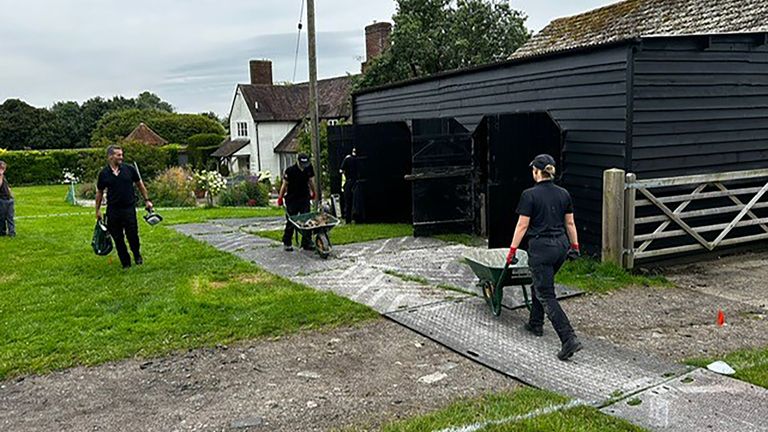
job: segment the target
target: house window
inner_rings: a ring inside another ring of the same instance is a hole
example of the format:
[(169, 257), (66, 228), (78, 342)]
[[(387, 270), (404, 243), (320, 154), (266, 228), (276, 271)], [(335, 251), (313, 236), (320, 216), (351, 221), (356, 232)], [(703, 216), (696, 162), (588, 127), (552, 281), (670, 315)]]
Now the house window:
[(237, 122), (237, 136), (240, 137), (247, 137), (248, 135), (248, 131), (247, 122)]

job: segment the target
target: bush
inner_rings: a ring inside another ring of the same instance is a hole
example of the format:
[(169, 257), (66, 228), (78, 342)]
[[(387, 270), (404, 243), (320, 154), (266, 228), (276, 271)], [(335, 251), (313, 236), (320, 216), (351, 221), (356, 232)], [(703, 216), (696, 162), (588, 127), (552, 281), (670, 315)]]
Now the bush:
[(77, 186), (77, 194), (78, 198), (82, 199), (93, 200), (95, 199), (97, 190), (95, 182), (85, 182)]
[(269, 186), (263, 182), (260, 182), (258, 177), (252, 176), (239, 181), (236, 181), (219, 195), (219, 204), (223, 206), (258, 206), (263, 207), (269, 205)]
[[(65, 169), (73, 173), (85, 183), (96, 179), (100, 170), (106, 165), (106, 158), (105, 149), (90, 148), (86, 149), (11, 151), (0, 150), (0, 158), (8, 163), (9, 167), (7, 175), (10, 184), (19, 186), (24, 185), (58, 184), (63, 180), (62, 173)], [(166, 168), (178, 164), (178, 155), (181, 148), (177, 145), (170, 145), (157, 148), (138, 143), (126, 143), (124, 146), (127, 162), (137, 161), (143, 177), (147, 179), (154, 177)]]
[(165, 170), (147, 185), (150, 199), (152, 200), (153, 204), (159, 207), (192, 207), (196, 206), (196, 201), (194, 195), (194, 191), (195, 183), (192, 177), (192, 172), (186, 169), (179, 167), (172, 167)]
[(216, 160), (210, 159), (210, 155), (217, 150), (226, 137), (224, 135), (214, 134), (197, 134), (190, 137), (187, 141), (187, 147), (188, 163), (193, 169), (198, 170), (206, 169), (211, 170), (216, 168)]

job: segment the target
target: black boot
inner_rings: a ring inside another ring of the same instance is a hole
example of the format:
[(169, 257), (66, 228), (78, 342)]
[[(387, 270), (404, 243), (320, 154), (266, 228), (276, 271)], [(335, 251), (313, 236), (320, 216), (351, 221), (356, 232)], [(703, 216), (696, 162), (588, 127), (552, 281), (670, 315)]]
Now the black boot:
[(566, 360), (570, 358), (575, 353), (579, 351), (583, 348), (582, 344), (578, 340), (575, 335), (563, 343), (560, 351), (558, 352), (557, 357), (561, 360)]
[(536, 326), (529, 324), (531, 323), (527, 323), (525, 324), (524, 325), (524, 329), (529, 332), (538, 337), (544, 336), (543, 335), (543, 326)]

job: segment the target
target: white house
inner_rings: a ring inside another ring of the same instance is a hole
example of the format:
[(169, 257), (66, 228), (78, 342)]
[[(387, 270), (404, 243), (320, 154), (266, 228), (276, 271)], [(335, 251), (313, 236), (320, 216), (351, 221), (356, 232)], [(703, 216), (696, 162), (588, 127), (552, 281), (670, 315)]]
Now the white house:
[[(272, 61), (262, 60), (250, 61), (251, 83), (237, 85), (230, 112), (230, 136), (211, 156), (220, 158), (221, 166), (225, 166), (230, 174), (246, 171), (250, 173), (269, 171), (273, 177), (279, 176), (289, 166), (294, 163), (298, 148), (298, 137), (309, 115), (309, 88), (307, 83), (295, 84), (273, 84), (272, 79)], [(349, 119), (351, 112), (350, 105), (351, 75), (318, 81), (319, 118), (332, 124)]]
[[(309, 116), (309, 88), (307, 83), (293, 84), (274, 84), (272, 77), (272, 63), (268, 60), (250, 60), (250, 84), (237, 84), (230, 112), (230, 137), (210, 156), (219, 158), (221, 170), (233, 174), (244, 172), (254, 173), (269, 171), (273, 178), (281, 175), (295, 160), (298, 149), (298, 137)], [(350, 96), (352, 75), (318, 81), (319, 118), (331, 125), (351, 118), (351, 103)], [(389, 37), (392, 28), (391, 24), (383, 22), (366, 26), (366, 60), (370, 61), (389, 46)]]

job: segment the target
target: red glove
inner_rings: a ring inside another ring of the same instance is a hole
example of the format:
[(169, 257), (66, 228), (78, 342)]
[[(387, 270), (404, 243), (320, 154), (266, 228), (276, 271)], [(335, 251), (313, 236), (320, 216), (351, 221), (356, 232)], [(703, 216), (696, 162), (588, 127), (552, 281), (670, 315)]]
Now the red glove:
[(315, 199), (315, 193), (312, 189), (310, 192), (310, 199), (313, 200)]
[(283, 206), (283, 198), (282, 196), (278, 196), (277, 203), (278, 206), (281, 207)]
[(516, 261), (516, 254), (517, 248), (515, 247), (510, 247), (510, 249), (507, 256), (506, 261), (507, 264), (514, 264)]
[(580, 247), (578, 243), (573, 243), (570, 245), (570, 249), (577, 251), (580, 251)]

